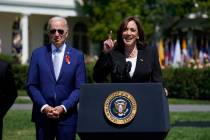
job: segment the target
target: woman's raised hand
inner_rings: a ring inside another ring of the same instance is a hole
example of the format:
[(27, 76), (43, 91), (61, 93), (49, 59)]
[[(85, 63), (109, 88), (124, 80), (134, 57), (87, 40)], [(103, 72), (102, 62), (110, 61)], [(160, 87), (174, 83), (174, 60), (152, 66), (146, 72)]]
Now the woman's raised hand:
[(110, 31), (110, 33), (108, 35), (108, 39), (103, 42), (103, 52), (106, 53), (110, 52), (114, 47), (114, 46), (116, 42), (116, 40), (113, 40), (112, 37), (112, 31)]

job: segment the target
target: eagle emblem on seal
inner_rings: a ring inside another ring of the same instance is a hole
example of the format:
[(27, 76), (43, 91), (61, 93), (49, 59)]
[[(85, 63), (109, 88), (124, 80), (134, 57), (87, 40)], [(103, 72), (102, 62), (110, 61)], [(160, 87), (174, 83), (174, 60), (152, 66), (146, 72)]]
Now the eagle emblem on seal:
[(106, 98), (104, 105), (104, 112), (107, 119), (111, 122), (115, 124), (120, 124), (118, 125), (126, 124), (132, 121), (134, 118), (136, 114), (137, 110), (137, 103), (135, 99), (132, 95), (132, 94), (125, 91), (115, 91)]

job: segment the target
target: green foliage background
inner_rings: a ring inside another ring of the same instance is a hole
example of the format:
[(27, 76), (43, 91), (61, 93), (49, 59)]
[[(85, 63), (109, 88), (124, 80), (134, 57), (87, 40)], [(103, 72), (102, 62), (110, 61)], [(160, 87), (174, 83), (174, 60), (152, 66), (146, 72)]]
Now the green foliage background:
[[(162, 70), (164, 82), (164, 87), (166, 87), (167, 88), (169, 93), (169, 97), (178, 98), (193, 99), (197, 99), (210, 100), (210, 68), (196, 69), (188, 68), (185, 67), (181, 68), (176, 68), (178, 69), (169, 68)], [(21, 65), (13, 63), (12, 58), (8, 57), (10, 56), (4, 57), (6, 56), (2, 57), (1, 56), (0, 54), (0, 59), (4, 59), (9, 62), (11, 62), (14, 75), (16, 82), (16, 83), (18, 90), (26, 90), (26, 81), (27, 75), (28, 65)], [(93, 78), (93, 68), (95, 64), (95, 62), (91, 62), (93, 63), (86, 63), (87, 82), (90, 83), (94, 83)]]
[[(81, 14), (90, 17), (91, 21), (89, 28), (90, 38), (91, 36), (92, 41), (97, 43), (102, 41), (106, 39), (109, 32), (111, 29), (113, 32), (113, 38), (116, 38), (116, 32), (122, 20), (123, 19), (128, 16), (138, 16), (142, 22), (146, 35), (146, 41), (151, 42), (153, 38), (152, 38), (155, 32), (155, 28), (157, 25), (161, 27), (157, 34), (162, 35), (167, 35), (168, 30), (170, 30), (170, 27), (173, 27), (173, 24), (187, 16), (187, 14), (192, 13), (206, 13), (210, 16), (210, 11), (207, 9), (210, 9), (210, 0), (194, 0), (196, 1), (190, 0), (83, 0), (83, 4), (77, 3), (77, 5), (81, 11)], [(198, 3), (198, 7), (194, 6)]]

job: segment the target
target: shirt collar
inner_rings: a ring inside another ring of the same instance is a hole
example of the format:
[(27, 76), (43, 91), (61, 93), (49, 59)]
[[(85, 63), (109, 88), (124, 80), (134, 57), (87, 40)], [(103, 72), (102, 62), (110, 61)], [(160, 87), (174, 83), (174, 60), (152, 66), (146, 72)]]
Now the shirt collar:
[[(65, 48), (66, 48), (66, 44), (65, 43), (60, 47), (59, 48), (60, 52), (64, 52)], [(57, 48), (56, 47), (54, 44), (51, 44), (51, 48), (52, 52), (55, 52)]]

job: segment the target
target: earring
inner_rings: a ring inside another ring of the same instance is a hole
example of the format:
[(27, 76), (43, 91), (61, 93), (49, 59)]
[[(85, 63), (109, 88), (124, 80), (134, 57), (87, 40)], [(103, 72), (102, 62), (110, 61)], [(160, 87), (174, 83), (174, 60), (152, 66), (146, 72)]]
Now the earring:
[(137, 36), (137, 39), (139, 39), (139, 36)]

